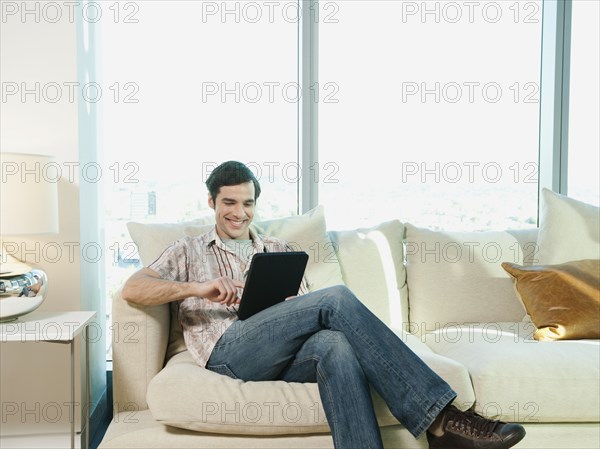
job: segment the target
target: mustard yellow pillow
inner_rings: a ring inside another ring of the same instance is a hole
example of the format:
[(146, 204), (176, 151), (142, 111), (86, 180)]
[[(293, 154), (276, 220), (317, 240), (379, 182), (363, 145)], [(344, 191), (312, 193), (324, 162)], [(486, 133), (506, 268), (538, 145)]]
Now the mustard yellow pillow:
[(522, 266), (512, 263), (505, 262), (501, 265), (515, 280), (515, 289), (537, 329), (534, 334), (535, 340), (586, 339), (600, 339), (600, 260), (586, 259), (555, 265)]

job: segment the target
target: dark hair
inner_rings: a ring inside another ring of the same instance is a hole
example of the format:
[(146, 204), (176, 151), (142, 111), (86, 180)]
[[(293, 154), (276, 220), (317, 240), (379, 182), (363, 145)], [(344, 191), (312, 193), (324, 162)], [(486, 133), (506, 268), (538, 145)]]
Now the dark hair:
[(240, 162), (236, 161), (228, 161), (223, 163), (214, 169), (206, 180), (206, 184), (213, 201), (216, 201), (216, 198), (222, 186), (231, 186), (251, 182), (254, 184), (255, 192), (255, 200), (259, 197), (261, 190), (260, 185), (253, 173), (247, 166)]

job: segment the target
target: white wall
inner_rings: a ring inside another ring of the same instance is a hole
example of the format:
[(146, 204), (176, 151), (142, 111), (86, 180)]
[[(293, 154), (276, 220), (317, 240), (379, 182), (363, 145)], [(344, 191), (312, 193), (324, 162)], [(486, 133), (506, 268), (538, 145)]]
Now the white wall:
[[(78, 97), (70, 98), (68, 84), (77, 82), (77, 48), (76, 21), (70, 18), (67, 10), (62, 11), (62, 19), (52, 23), (53, 15), (48, 14), (9, 15), (6, 6), (10, 3), (20, 9), (24, 2), (2, 2), (0, 69), (3, 96), (1, 104), (0, 149), (4, 151), (37, 153), (53, 155), (63, 170), (63, 176), (58, 185), (59, 217), (59, 235), (36, 236), (26, 239), (9, 238), (28, 249), (27, 254), (14, 254), (47, 271), (49, 279), (49, 292), (46, 300), (39, 310), (47, 312), (82, 309), (80, 291), (87, 289), (81, 283), (81, 251), (77, 245), (80, 241), (80, 181), (77, 169), (74, 177), (69, 176), (68, 167), (79, 162)], [(0, 391), (2, 406), (1, 435), (22, 434), (44, 432), (68, 432), (70, 427), (68, 410), (69, 392), (69, 345), (42, 343), (2, 343), (0, 353)], [(96, 401), (105, 389), (105, 375), (97, 359), (92, 370), (92, 399)], [(20, 91), (24, 88), (37, 90), (38, 94), (6, 95), (14, 86), (16, 82)], [(20, 413), (8, 415), (4, 413), (8, 403), (16, 403)], [(94, 353), (103, 357), (104, 343), (102, 339), (94, 345)], [(99, 303), (97, 298), (85, 298), (84, 304)], [(60, 86), (62, 96), (58, 101), (56, 85)], [(61, 419), (57, 421), (57, 405), (60, 405)], [(91, 287), (90, 294), (97, 295), (97, 289)], [(58, 247), (62, 249), (61, 255), (54, 250)], [(37, 2), (26, 2), (33, 8)], [(75, 352), (79, 360), (79, 344)], [(79, 382), (75, 392), (80, 391)], [(71, 253), (68, 248), (77, 249)]]

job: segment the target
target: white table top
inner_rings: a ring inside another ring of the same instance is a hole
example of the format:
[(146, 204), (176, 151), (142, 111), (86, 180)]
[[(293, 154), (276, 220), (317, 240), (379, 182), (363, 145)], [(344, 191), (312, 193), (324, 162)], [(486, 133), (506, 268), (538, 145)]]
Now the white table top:
[(97, 312), (92, 311), (43, 312), (34, 312), (20, 317), (15, 321), (0, 323), (0, 342), (53, 341), (62, 341), (67, 342), (72, 340), (82, 331), (83, 327), (93, 319)]

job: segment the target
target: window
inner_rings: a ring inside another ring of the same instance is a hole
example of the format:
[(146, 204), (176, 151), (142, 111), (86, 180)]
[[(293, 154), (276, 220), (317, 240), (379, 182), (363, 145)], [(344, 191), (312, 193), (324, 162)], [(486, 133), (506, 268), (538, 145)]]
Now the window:
[(568, 153), (568, 195), (587, 203), (599, 205), (600, 199), (600, 138), (599, 134), (600, 112), (600, 90), (599, 83), (600, 73), (599, 69), (600, 41), (600, 2), (577, 0), (573, 2), (572, 12), (570, 67)]
[(106, 262), (107, 294), (111, 295), (141, 265), (126, 228), (127, 221), (160, 222), (186, 221), (211, 214), (204, 182), (212, 169), (225, 160), (234, 159), (247, 163), (259, 178), (263, 193), (257, 204), (257, 217), (268, 218), (290, 215), (297, 212), (298, 159), (297, 155), (298, 61), (298, 8), (288, 7), (238, 2), (143, 1), (114, 3), (109, 15), (112, 19), (101, 22), (99, 70), (104, 85), (110, 86), (110, 101), (103, 102), (101, 125), (103, 165), (109, 168), (110, 179), (104, 186), (105, 236), (110, 256)]
[[(537, 221), (542, 19), (542, 0), (506, 2), (320, 1), (309, 11), (301, 12), (301, 2), (224, 2), (154, 1), (118, 2), (110, 6), (112, 20), (102, 20), (98, 47), (100, 74), (111, 98), (102, 102), (101, 149), (111, 180), (104, 187), (106, 241), (112, 256), (106, 261), (107, 293), (111, 295), (140, 264), (125, 227), (126, 221), (169, 222), (189, 220), (211, 214), (207, 204), (204, 182), (211, 169), (227, 158), (247, 162), (260, 179), (264, 192), (258, 203), (257, 217), (266, 219), (294, 214), (299, 210), (299, 183), (308, 180), (299, 174), (299, 99), (315, 102), (319, 113), (300, 124), (308, 130), (318, 115), (318, 164), (311, 165), (307, 176), (318, 183), (318, 202), (326, 206), (328, 226), (338, 230), (372, 225), (393, 218), (436, 229), (480, 230), (535, 227)], [(569, 195), (598, 204), (598, 2), (575, 1), (573, 8), (569, 126)], [(308, 59), (318, 63), (318, 82), (302, 93), (298, 52), (309, 49), (299, 19), (307, 14), (318, 23), (318, 52)]]
[(322, 181), (320, 195), (328, 213), (328, 225), (334, 228), (368, 225), (395, 218), (422, 226), (440, 229), (480, 230), (531, 227), (536, 226), (540, 55), (542, 10), (540, 1), (516, 2), (421, 2), (354, 1), (339, 2), (338, 23), (321, 24), (319, 31), (319, 83), (335, 83), (338, 90), (336, 102), (321, 102), (319, 109), (319, 151), (321, 164), (336, 162), (336, 182)]

